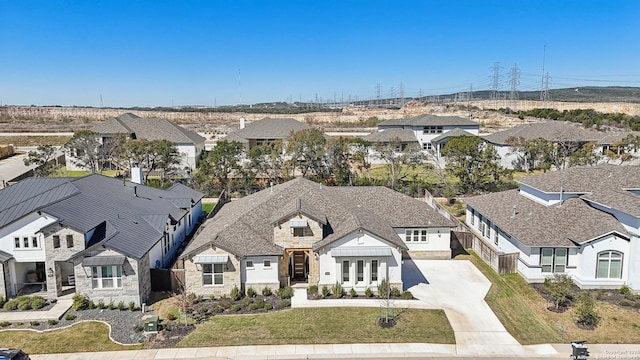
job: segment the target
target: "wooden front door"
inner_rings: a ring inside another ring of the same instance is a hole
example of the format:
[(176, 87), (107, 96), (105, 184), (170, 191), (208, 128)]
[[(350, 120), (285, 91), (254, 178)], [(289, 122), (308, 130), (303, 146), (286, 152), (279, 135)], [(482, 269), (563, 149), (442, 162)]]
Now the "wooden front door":
[(294, 279), (306, 280), (306, 274), (305, 253), (303, 252), (295, 252), (293, 256), (293, 275)]

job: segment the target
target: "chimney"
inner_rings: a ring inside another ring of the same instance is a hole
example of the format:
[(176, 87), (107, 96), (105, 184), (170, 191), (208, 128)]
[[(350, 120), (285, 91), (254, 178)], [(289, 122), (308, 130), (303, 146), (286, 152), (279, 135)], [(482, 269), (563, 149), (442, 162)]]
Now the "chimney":
[(240, 123), (239, 127), (240, 129), (244, 129), (245, 127), (245, 121), (244, 117), (240, 117)]
[(131, 182), (139, 184), (142, 184), (143, 178), (143, 173), (141, 168), (137, 166), (133, 166), (131, 169)]

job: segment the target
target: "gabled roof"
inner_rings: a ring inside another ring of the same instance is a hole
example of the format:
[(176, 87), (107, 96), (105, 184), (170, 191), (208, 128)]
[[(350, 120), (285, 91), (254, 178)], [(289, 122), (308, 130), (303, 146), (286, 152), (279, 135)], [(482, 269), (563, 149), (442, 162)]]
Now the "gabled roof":
[(274, 244), (274, 219), (279, 219), (298, 207), (314, 217), (326, 219), (325, 237), (314, 245), (314, 249), (325, 246), (342, 237), (360, 229), (371, 233), (402, 249), (407, 248), (393, 228), (400, 227), (452, 227), (453, 223), (440, 215), (423, 202), (383, 187), (327, 187), (302, 178), (298, 178), (226, 204), (221, 209), (212, 219), (208, 219), (201, 231), (186, 248), (182, 256), (187, 257), (196, 254), (206, 246), (213, 245), (240, 257), (258, 255), (281, 255), (283, 249)]
[(378, 126), (476, 126), (480, 126), (476, 122), (457, 116), (439, 116), (428, 114), (422, 114), (411, 118), (393, 119), (387, 120), (379, 123)]
[(90, 130), (100, 134), (135, 134), (135, 138), (139, 139), (156, 140), (166, 139), (173, 143), (186, 144), (190, 143), (195, 144), (203, 143), (205, 139), (196, 133), (183, 128), (166, 119), (150, 118), (142, 118), (130, 113), (126, 113), (118, 117), (112, 118), (105, 121), (92, 127)]
[(431, 140), (432, 143), (437, 143), (449, 138), (453, 137), (466, 136), (477, 136), (460, 128), (455, 128), (451, 130), (446, 132), (445, 132)]
[(506, 145), (506, 140), (511, 137), (522, 137), (526, 140), (542, 138), (552, 142), (567, 141), (574, 141), (585, 142), (600, 141), (607, 133), (586, 129), (573, 123), (560, 121), (546, 121), (548, 122), (533, 123), (518, 125), (509, 129), (483, 136), (483, 139), (493, 144)]
[(310, 125), (291, 118), (264, 118), (259, 120), (249, 123), (242, 129), (237, 130), (227, 135), (227, 137), (222, 140), (235, 141), (243, 141), (240, 139), (285, 139), (291, 132), (295, 132), (312, 128)]
[(519, 194), (519, 190), (509, 190), (465, 199), (465, 202), (509, 235), (515, 238), (524, 245), (529, 247), (560, 246), (574, 246), (578, 243), (583, 243), (606, 234), (614, 232), (628, 236), (627, 232), (617, 219), (611, 215), (590, 206), (582, 199), (574, 198), (565, 201), (560, 205), (545, 206)]
[(11, 254), (4, 252), (0, 250), (0, 263), (3, 263), (10, 259), (14, 258), (13, 257)]
[(371, 134), (364, 136), (365, 140), (375, 143), (387, 143), (397, 139), (404, 143), (417, 142), (417, 139), (414, 132), (410, 129), (392, 128), (393, 129), (388, 129), (371, 133)]
[(100, 228), (101, 238), (93, 238), (89, 241), (94, 244), (99, 242), (109, 248), (131, 257), (140, 258), (146, 254), (162, 236), (163, 226), (167, 218), (181, 219), (187, 211), (175, 205), (173, 199), (182, 198), (190, 192), (193, 197), (188, 202), (198, 202), (203, 195), (194, 191), (188, 191), (181, 187), (174, 187), (167, 190), (158, 189), (95, 174), (79, 178), (29, 178), (9, 187), (0, 190), (0, 214), (3, 220), (1, 227), (7, 225), (9, 219), (16, 220), (30, 213), (41, 211), (54, 217), (64, 225), (85, 233), (91, 230)]

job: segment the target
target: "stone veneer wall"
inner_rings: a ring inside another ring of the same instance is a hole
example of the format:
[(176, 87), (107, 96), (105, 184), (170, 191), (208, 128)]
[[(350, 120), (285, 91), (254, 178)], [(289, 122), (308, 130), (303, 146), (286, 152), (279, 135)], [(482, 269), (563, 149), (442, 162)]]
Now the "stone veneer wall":
[[(322, 239), (323, 235), (323, 229), (321, 224), (303, 215), (296, 216), (280, 221), (274, 228), (274, 243), (286, 249), (293, 248), (303, 248), (307, 249), (312, 247), (314, 243)], [(294, 218), (306, 219), (309, 226), (305, 229), (304, 236), (300, 237), (294, 237), (288, 221)]]
[(451, 260), (451, 250), (444, 250), (422, 251), (413, 251), (409, 251), (403, 252), (403, 259), (415, 259), (438, 260)]
[[(91, 267), (83, 267), (81, 258), (76, 260), (74, 268), (76, 284), (76, 292), (81, 294), (92, 300), (96, 303), (101, 300), (106, 304), (113, 302), (116, 304), (121, 301), (126, 305), (130, 302), (134, 302), (138, 307), (148, 297), (149, 293), (140, 293), (147, 288), (150, 290), (150, 271), (148, 265), (148, 253), (140, 261), (126, 256), (122, 271), (122, 288), (98, 289), (93, 289), (91, 273)], [(122, 254), (110, 250), (106, 250), (94, 256), (117, 256)]]
[[(85, 239), (84, 234), (68, 228), (60, 226), (57, 222), (43, 229), (45, 257), (45, 269), (47, 288), (47, 297), (53, 300), (62, 294), (62, 277), (59, 262), (64, 262), (72, 256), (85, 249)], [(60, 236), (60, 247), (54, 249), (53, 238), (54, 234)], [(73, 247), (67, 247), (67, 235), (73, 235)], [(53, 269), (53, 274), (49, 273), (48, 269)]]
[(216, 254), (220, 255), (225, 254), (229, 256), (226, 269), (223, 273), (223, 285), (203, 285), (202, 274), (202, 266), (193, 262), (189, 259), (184, 260), (185, 278), (185, 291), (188, 293), (193, 293), (197, 295), (208, 296), (213, 295), (217, 296), (228, 295), (235, 286), (241, 289), (241, 269), (240, 261), (233, 255), (229, 254), (223, 250), (218, 248), (208, 248), (197, 255), (212, 255)]

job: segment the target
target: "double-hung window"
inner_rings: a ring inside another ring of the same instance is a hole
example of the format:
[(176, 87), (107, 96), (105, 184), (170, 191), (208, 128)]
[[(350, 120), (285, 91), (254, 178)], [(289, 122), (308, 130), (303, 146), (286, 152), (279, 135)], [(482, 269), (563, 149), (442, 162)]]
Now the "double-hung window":
[(364, 260), (357, 260), (357, 267), (356, 265), (357, 271), (357, 282), (361, 283), (364, 282)]
[(343, 260), (342, 265), (342, 283), (348, 283), (350, 280), (350, 261), (348, 260)]
[(540, 259), (540, 264), (543, 273), (562, 273), (566, 271), (566, 267), (568, 258), (566, 248), (541, 248)]
[(206, 264), (202, 264), (203, 268), (203, 285), (223, 285), (223, 276), (224, 264), (220, 263), (213, 264), (210, 263)]
[(92, 287), (96, 289), (113, 288), (122, 288), (122, 266), (113, 265), (115, 266), (92, 266)]
[(622, 278), (622, 265), (623, 257), (622, 253), (615, 251), (606, 251), (598, 254), (597, 265), (597, 269), (596, 278)]
[(378, 260), (371, 260), (371, 282), (377, 282), (378, 280)]

